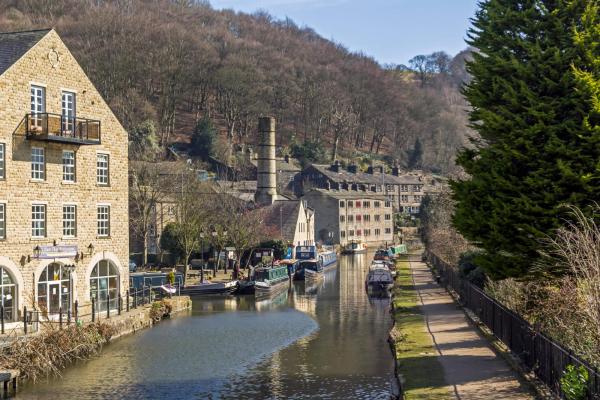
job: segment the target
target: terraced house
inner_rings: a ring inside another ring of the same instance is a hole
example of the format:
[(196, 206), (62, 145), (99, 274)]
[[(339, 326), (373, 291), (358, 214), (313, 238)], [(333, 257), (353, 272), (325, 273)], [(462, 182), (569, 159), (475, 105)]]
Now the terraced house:
[(99, 311), (117, 307), (118, 293), (124, 294), (128, 280), (128, 229), (127, 134), (54, 29), (21, 32), (0, 33), (0, 194), (0, 291), (5, 320), (22, 319), (23, 307), (53, 314), (72, 310), (76, 300), (82, 309), (89, 306), (93, 297)]

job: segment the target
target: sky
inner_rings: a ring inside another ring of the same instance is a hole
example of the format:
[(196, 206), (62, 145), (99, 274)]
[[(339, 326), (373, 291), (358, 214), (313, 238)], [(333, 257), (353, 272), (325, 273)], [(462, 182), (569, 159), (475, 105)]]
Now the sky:
[(288, 17), (295, 21), (297, 25), (311, 27), (322, 36), (340, 43), (352, 51), (360, 51), (373, 57), (382, 64), (407, 64), (409, 59), (420, 54), (429, 54), (435, 51), (442, 50), (454, 55), (467, 47), (464, 41), (470, 23), (469, 19), (475, 15), (477, 0), (209, 0), (214, 9), (230, 9), (250, 13), (259, 10), (265, 10), (278, 19)]

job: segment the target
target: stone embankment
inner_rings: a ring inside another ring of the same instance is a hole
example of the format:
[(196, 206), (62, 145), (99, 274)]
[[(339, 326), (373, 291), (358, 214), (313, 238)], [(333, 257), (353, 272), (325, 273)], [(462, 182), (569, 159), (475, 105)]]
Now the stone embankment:
[(99, 353), (104, 345), (118, 338), (152, 326), (162, 320), (191, 309), (191, 299), (187, 296), (178, 296), (172, 298), (154, 302), (148, 305), (138, 308), (94, 322), (65, 325), (47, 322), (40, 322), (40, 331), (34, 334), (17, 337), (0, 351), (0, 374), (5, 371), (15, 371), (20, 375), (20, 379), (33, 381), (53, 375), (59, 374), (61, 370), (77, 361), (86, 359)]

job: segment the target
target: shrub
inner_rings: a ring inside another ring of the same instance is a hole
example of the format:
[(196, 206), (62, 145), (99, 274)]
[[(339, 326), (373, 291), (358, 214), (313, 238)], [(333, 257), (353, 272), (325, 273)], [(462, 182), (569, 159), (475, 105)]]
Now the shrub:
[(487, 279), (485, 274), (483, 270), (476, 264), (476, 258), (480, 255), (480, 251), (469, 251), (461, 254), (458, 265), (460, 276), (470, 282), (479, 287), (483, 287)]
[(563, 373), (560, 381), (562, 390), (566, 399), (567, 400), (582, 400), (586, 398), (587, 392), (587, 386), (589, 378), (588, 371), (582, 366), (576, 367), (573, 365), (568, 365)]

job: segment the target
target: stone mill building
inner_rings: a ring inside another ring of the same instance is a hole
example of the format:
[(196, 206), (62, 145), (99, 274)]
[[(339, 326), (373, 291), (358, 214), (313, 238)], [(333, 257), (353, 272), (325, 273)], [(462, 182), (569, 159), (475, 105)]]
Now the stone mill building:
[(76, 300), (81, 309), (89, 306), (93, 297), (99, 310), (116, 309), (118, 295), (126, 292), (128, 278), (128, 142), (127, 133), (55, 31), (48, 29), (23, 32), (0, 33), (0, 184), (0, 291), (5, 320), (20, 320), (24, 307), (53, 315), (71, 310)]

